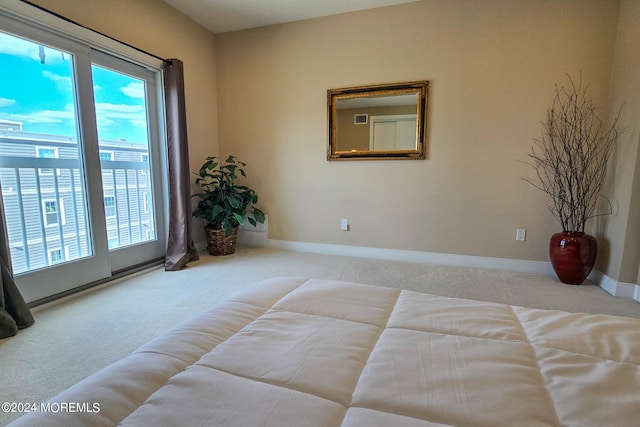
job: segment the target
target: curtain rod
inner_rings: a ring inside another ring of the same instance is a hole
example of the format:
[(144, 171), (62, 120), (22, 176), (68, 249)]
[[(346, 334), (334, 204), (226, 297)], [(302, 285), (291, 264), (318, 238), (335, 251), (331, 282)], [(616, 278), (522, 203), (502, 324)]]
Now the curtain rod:
[(137, 51), (145, 54), (155, 58), (161, 61), (166, 64), (170, 64), (171, 61), (149, 52), (117, 39), (113, 37), (88, 27), (73, 20), (58, 13), (52, 11), (39, 5), (35, 4), (28, 0), (20, 0), (29, 5), (54, 16), (67, 22), (75, 25), (99, 35), (107, 38), (113, 41), (117, 42)]

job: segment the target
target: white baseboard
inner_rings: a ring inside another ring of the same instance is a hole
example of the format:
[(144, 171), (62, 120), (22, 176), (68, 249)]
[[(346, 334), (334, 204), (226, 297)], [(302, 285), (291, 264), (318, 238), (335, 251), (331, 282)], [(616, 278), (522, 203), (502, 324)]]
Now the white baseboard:
[(257, 223), (255, 227), (248, 223), (244, 223), (239, 227), (237, 244), (241, 246), (250, 247), (266, 247), (268, 242), (268, 216), (265, 216), (265, 220), (264, 223)]
[(377, 248), (354, 246), (288, 241), (268, 239), (267, 247), (296, 251), (335, 255), (350, 256), (402, 261), (457, 266), (504, 270), (550, 275), (554, 274), (550, 262), (521, 260), (501, 258), (472, 256), (452, 254), (427, 252), (407, 250)]
[(589, 279), (593, 281), (610, 294), (617, 297), (634, 299), (639, 300), (635, 297), (638, 293), (639, 286), (633, 283), (621, 282), (616, 280), (597, 270), (593, 270), (589, 277)]
[[(522, 260), (492, 257), (485, 257), (395, 249), (377, 248), (280, 240), (268, 239), (268, 221), (264, 224), (259, 224), (257, 228), (246, 226), (241, 226), (238, 237), (238, 245), (254, 247), (265, 247), (302, 252), (402, 261), (455, 266), (481, 268), (540, 274), (556, 277), (550, 262)], [(640, 302), (640, 285), (618, 281), (599, 271), (594, 269), (588, 278), (610, 294), (617, 297), (628, 298)], [(195, 246), (200, 251), (206, 249), (206, 242), (196, 242)]]

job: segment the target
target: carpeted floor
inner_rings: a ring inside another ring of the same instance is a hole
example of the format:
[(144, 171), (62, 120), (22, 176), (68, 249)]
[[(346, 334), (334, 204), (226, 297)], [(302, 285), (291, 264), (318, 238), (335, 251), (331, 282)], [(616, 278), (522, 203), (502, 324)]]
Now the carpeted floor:
[[(279, 276), (326, 278), (409, 289), (440, 295), (475, 299), (538, 308), (640, 317), (640, 304), (631, 300), (612, 297), (597, 286), (589, 283), (578, 286), (563, 285), (554, 278), (532, 274), (315, 254), (260, 248), (239, 248), (235, 255), (215, 258), (203, 253), (200, 260), (181, 272), (165, 272), (160, 268), (152, 269), (129, 278), (35, 309), (36, 324), (12, 338), (0, 340), (0, 402), (43, 402), (101, 368), (125, 356), (138, 347), (181, 321), (229, 296), (236, 291), (259, 280)], [(0, 426), (16, 418), (19, 414), (0, 412)]]

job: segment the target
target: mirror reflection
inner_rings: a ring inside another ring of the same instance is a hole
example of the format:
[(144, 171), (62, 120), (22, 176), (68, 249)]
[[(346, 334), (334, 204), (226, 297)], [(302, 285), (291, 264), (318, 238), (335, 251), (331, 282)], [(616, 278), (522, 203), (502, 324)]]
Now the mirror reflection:
[(328, 90), (329, 138), (327, 160), (372, 159), (425, 159), (424, 140), (428, 81), (416, 82)]

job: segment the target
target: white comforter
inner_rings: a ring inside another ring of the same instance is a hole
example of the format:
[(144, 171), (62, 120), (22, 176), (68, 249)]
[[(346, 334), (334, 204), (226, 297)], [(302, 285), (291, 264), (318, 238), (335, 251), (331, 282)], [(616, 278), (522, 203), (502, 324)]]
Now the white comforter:
[(573, 314), (435, 296), (396, 289), (332, 281), (280, 278), (262, 282), (158, 337), (124, 359), (104, 369), (57, 396), (50, 404), (73, 403), (73, 410), (29, 414), (15, 421), (14, 426), (190, 426), (345, 426), (571, 426), (640, 426), (640, 320), (602, 315)]

